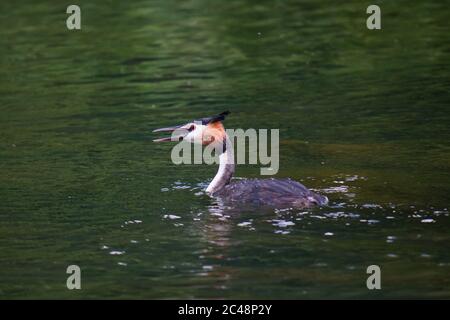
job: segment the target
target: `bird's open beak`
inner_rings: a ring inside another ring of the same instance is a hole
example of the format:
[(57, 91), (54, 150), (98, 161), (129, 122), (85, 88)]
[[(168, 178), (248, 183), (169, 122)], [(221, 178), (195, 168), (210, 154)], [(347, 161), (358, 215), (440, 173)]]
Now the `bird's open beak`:
[(154, 139), (153, 142), (160, 142), (177, 141), (181, 141), (188, 133), (189, 132), (181, 127), (183, 126), (175, 126), (173, 127), (169, 127), (161, 128), (153, 130), (153, 132), (171, 132), (171, 136), (169, 137), (165, 137), (157, 139)]

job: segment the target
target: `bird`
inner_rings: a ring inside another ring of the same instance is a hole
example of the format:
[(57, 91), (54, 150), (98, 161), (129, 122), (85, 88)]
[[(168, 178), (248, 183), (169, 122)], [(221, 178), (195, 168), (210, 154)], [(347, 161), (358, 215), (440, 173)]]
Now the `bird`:
[(291, 208), (302, 209), (325, 205), (329, 202), (327, 197), (314, 192), (310, 190), (302, 184), (290, 178), (286, 178), (278, 179), (274, 178), (258, 179), (232, 179), (235, 172), (234, 153), (233, 146), (228, 136), (222, 123), (230, 113), (228, 110), (219, 114), (199, 119), (180, 125), (156, 129), (152, 132), (171, 132), (171, 136), (155, 139), (152, 142), (184, 141), (209, 147), (213, 147), (219, 150), (219, 168), (216, 174), (205, 190), (208, 195), (218, 198), (225, 202), (237, 205), (246, 204), (261, 206), (267, 206), (277, 208)]

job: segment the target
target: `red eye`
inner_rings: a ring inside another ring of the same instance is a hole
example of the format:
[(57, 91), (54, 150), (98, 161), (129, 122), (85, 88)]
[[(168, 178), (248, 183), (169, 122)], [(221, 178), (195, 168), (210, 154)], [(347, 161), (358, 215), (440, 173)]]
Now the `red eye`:
[(190, 132), (194, 130), (195, 130), (196, 126), (193, 124), (189, 127), (188, 131)]

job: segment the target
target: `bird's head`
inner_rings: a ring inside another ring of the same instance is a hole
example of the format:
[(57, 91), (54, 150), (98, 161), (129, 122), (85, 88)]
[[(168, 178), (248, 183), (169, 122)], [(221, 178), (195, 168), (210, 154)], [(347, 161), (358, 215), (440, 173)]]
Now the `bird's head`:
[(181, 125), (156, 129), (152, 132), (171, 132), (171, 137), (165, 137), (153, 140), (154, 142), (185, 141), (204, 145), (217, 144), (222, 144), (226, 136), (225, 130), (221, 122), (222, 122), (229, 113), (228, 110), (217, 115), (200, 119)]

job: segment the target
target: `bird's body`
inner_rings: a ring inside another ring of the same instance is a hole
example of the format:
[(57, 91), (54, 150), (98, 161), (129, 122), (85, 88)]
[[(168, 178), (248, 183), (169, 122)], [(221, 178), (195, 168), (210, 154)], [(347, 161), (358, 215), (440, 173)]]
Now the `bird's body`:
[(237, 204), (247, 204), (261, 206), (269, 206), (277, 208), (307, 208), (319, 205), (325, 205), (328, 201), (327, 197), (314, 193), (300, 183), (290, 179), (250, 179), (232, 180), (235, 169), (233, 146), (226, 133), (221, 122), (229, 112), (225, 112), (215, 116), (206, 118), (180, 126), (157, 129), (156, 132), (161, 131), (177, 132), (177, 134), (172, 134), (172, 137), (153, 140), (156, 142), (184, 140), (193, 143), (199, 143), (203, 145), (213, 145), (220, 151), (219, 160), (219, 170), (205, 191), (212, 196), (220, 198), (225, 202)]
[(308, 208), (313, 206), (326, 204), (328, 200), (327, 197), (314, 193), (300, 183), (289, 178), (285, 179), (247, 179), (233, 180), (214, 193), (213, 196), (217, 196), (226, 202), (235, 203), (244, 203), (259, 206), (270, 206), (278, 208)]

